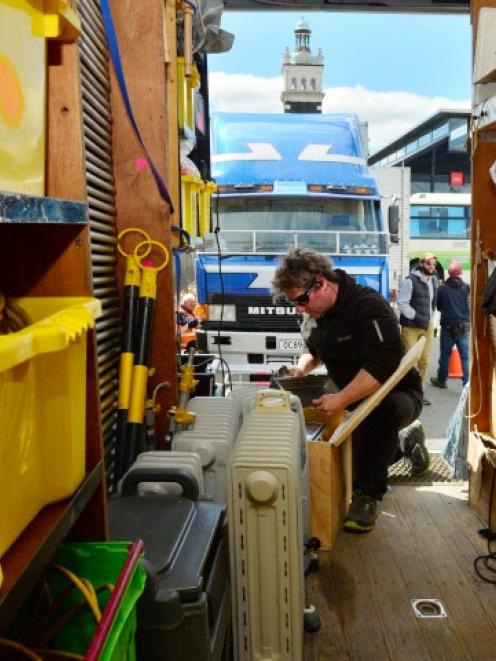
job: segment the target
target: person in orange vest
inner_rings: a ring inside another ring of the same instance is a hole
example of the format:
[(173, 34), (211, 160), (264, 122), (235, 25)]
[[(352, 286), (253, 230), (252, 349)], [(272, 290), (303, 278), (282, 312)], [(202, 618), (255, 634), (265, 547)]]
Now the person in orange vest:
[(199, 320), (195, 317), (196, 297), (191, 293), (186, 293), (182, 298), (180, 308), (176, 314), (177, 334), (180, 335), (181, 350), (187, 350), (191, 348), (196, 348), (196, 330), (199, 325)]

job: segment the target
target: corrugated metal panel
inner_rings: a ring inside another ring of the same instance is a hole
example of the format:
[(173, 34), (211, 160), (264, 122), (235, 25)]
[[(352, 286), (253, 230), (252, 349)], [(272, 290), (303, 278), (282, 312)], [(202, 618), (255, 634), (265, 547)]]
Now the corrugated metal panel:
[(105, 461), (109, 490), (115, 489), (114, 470), (116, 417), (121, 324), (120, 309), (115, 271), (116, 259), (115, 192), (112, 165), (111, 114), (109, 94), (110, 86), (108, 71), (109, 62), (106, 39), (98, 0), (79, 0), (78, 7), (82, 25), (82, 33), (79, 43), (81, 66), (82, 100), (87, 190), (89, 210), (93, 284), (93, 294), (102, 301), (103, 315), (97, 322), (97, 359)]

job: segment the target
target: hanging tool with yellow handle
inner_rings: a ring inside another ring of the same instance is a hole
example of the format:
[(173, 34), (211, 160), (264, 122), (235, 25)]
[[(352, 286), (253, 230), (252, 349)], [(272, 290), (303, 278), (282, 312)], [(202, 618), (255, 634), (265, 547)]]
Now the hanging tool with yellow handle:
[[(165, 268), (169, 260), (169, 253), (166, 247), (160, 242), (151, 240), (144, 240), (136, 246), (134, 252), (134, 257), (141, 271), (141, 278), (138, 302), (136, 337), (134, 348), (134, 363), (132, 372), (131, 389), (126, 429), (126, 434), (124, 472), (133, 462), (141, 450), (139, 440), (144, 421), (145, 404), (147, 397), (147, 385), (150, 355), (151, 333), (156, 296), (156, 285), (158, 272)], [(154, 245), (164, 254), (163, 262), (156, 267), (144, 262), (140, 252), (145, 246), (149, 246), (152, 250)]]
[[(123, 245), (123, 240), (125, 236), (132, 233), (140, 235), (140, 241), (143, 237), (150, 242), (150, 236), (146, 231), (136, 227), (129, 227), (119, 233), (117, 247), (120, 254), (126, 258), (126, 269), (124, 282), (123, 299), (121, 348), (119, 370), (118, 405), (116, 439), (116, 479), (118, 480), (122, 477), (125, 460), (125, 445), (126, 427), (131, 387), (131, 382), (134, 360), (134, 346), (137, 316), (137, 308), (141, 277), (141, 272), (139, 264), (134, 257), (133, 252), (125, 252)], [(151, 250), (151, 245), (144, 248), (143, 257), (147, 256)]]

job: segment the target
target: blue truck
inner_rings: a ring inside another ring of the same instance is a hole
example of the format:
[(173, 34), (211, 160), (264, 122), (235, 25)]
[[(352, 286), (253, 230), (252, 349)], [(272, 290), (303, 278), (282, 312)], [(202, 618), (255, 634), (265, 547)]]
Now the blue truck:
[(385, 229), (380, 207), (380, 197), (376, 184), (367, 167), (360, 122), (353, 114), (243, 114), (217, 113), (211, 119), (212, 176), (218, 188), (213, 200), (213, 217), (214, 235), (196, 255), (197, 298), (203, 312), (202, 332), (198, 339), (202, 350), (208, 353), (221, 353), (233, 368), (250, 365), (256, 372), (256, 367), (295, 363), (302, 348), (298, 315), (292, 306), (272, 297), (271, 282), (277, 264), (288, 251), (297, 247), (312, 249), (328, 255), (336, 267), (343, 268), (360, 283), (373, 287), (388, 299), (388, 234)]

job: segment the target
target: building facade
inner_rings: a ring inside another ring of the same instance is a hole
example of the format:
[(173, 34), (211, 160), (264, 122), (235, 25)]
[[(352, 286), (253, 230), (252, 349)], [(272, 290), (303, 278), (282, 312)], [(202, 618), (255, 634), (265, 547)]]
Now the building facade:
[(411, 171), (411, 193), (469, 193), (471, 188), (471, 176), (469, 130), (470, 110), (441, 110), (369, 157), (369, 165), (377, 167), (392, 167), (396, 166), (409, 167)]

